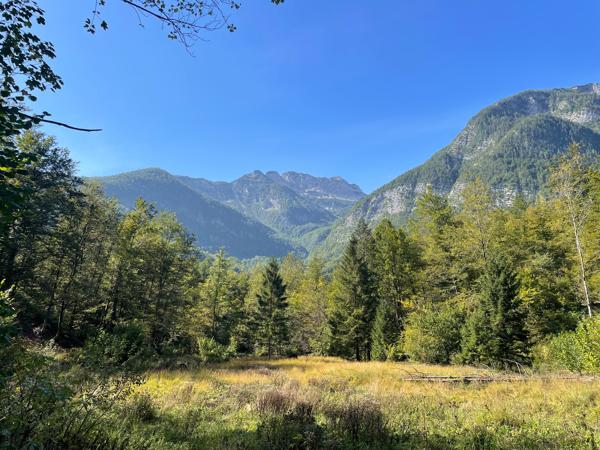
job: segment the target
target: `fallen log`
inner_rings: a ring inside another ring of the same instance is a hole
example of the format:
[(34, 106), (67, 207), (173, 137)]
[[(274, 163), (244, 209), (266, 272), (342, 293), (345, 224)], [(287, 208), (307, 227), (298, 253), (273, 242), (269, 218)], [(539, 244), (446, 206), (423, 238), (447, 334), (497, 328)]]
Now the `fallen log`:
[(415, 382), (427, 382), (450, 383), (464, 383), (462, 384), (477, 383), (506, 382), (544, 381), (568, 381), (587, 382), (600, 381), (600, 377), (586, 376), (562, 376), (564, 377), (550, 376), (546, 377), (540, 376), (533, 376), (529, 377), (525, 376), (416, 376), (412, 377), (402, 378), (402, 381)]

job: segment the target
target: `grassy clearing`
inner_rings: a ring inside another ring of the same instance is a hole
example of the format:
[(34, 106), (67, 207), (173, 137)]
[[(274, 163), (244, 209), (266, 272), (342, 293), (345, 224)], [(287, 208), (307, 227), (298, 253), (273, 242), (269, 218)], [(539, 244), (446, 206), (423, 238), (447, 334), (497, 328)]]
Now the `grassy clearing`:
[(490, 374), (486, 370), (456, 366), (449, 367), (407, 363), (349, 362), (333, 358), (306, 357), (271, 361), (255, 359), (245, 359), (189, 371), (161, 371), (152, 373), (132, 398), (127, 409), (133, 432), (139, 436), (153, 436), (147, 444), (156, 448), (419, 448), (541, 448), (595, 448), (600, 439), (600, 382), (553, 380), (534, 380), (516, 383), (502, 382), (470, 385), (410, 382), (401, 380), (416, 373), (435, 375), (457, 375)]

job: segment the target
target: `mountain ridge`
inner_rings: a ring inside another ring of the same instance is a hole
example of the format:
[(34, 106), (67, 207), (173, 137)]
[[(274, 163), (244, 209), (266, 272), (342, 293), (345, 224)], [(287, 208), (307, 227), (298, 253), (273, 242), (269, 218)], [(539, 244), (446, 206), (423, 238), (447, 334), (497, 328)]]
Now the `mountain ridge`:
[(107, 195), (117, 198), (126, 209), (132, 208), (137, 198), (141, 197), (156, 204), (159, 209), (173, 211), (186, 227), (196, 235), (200, 245), (212, 251), (222, 247), (235, 257), (248, 258), (256, 256), (282, 256), (291, 251), (303, 256), (327, 236), (330, 225), (358, 199), (365, 195), (357, 185), (348, 183), (341, 177), (318, 177), (296, 172), (262, 172), (257, 170), (244, 175), (231, 182), (216, 181), (172, 174), (160, 168), (147, 168), (106, 177), (92, 178), (103, 186)]
[(558, 155), (565, 151), (570, 142), (579, 142), (583, 151), (597, 153), (600, 148), (600, 83), (590, 83), (580, 86), (543, 90), (528, 90), (501, 100), (483, 109), (472, 117), (451, 143), (436, 152), (424, 163), (403, 173), (357, 202), (348, 213), (334, 224), (331, 233), (314, 253), (329, 258), (339, 254), (351, 231), (361, 217), (373, 224), (387, 217), (397, 225), (405, 223), (414, 208), (416, 199), (426, 188), (431, 187), (434, 192), (456, 198), (465, 184), (478, 176), (488, 183), (501, 203), (506, 203), (519, 192), (530, 198), (544, 189), (550, 163)]
[[(583, 151), (597, 153), (600, 148), (600, 83), (590, 83), (576, 87), (525, 91), (495, 102), (474, 115), (449, 144), (436, 152), (424, 163), (405, 172), (368, 195), (357, 186), (339, 177), (317, 177), (297, 172), (253, 171), (229, 182), (166, 174), (180, 185), (195, 193), (205, 209), (207, 200), (217, 214), (215, 204), (227, 208), (231, 226), (241, 226), (244, 217), (255, 228), (253, 232), (269, 248), (279, 248), (273, 256), (281, 256), (282, 248), (302, 254), (310, 253), (329, 258), (338, 256), (358, 220), (364, 217), (371, 225), (387, 217), (397, 225), (405, 223), (412, 212), (417, 197), (429, 187), (435, 192), (456, 199), (466, 183), (479, 176), (490, 185), (500, 203), (509, 203), (518, 192), (530, 198), (545, 190), (550, 162), (564, 151), (572, 141), (579, 143)], [(230, 210), (240, 215), (233, 219)], [(265, 227), (259, 231), (257, 223)], [(185, 218), (186, 211), (179, 211)]]

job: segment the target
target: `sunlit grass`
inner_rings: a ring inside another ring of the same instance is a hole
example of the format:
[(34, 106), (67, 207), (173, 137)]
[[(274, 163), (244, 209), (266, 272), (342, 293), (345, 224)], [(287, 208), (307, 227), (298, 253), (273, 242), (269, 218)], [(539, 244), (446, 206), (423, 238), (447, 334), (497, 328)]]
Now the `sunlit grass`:
[(462, 384), (406, 381), (416, 375), (491, 375), (491, 370), (457, 366), (440, 366), (410, 363), (375, 362), (361, 363), (321, 357), (303, 357), (277, 360), (253, 359), (240, 359), (192, 370), (159, 371), (148, 374), (147, 382), (139, 388), (151, 394), (162, 414), (171, 414), (175, 411), (187, 411), (201, 407), (204, 412), (203, 427), (221, 432), (234, 433), (255, 431), (259, 420), (256, 404), (262, 396), (274, 391), (293, 402), (306, 401), (314, 405), (316, 421), (326, 425), (328, 405), (343, 405), (357, 401), (374, 402), (384, 415), (386, 426), (390, 433), (420, 442), (440, 443), (453, 443), (472, 435), (474, 439), (492, 439), (496, 448), (584, 448), (600, 438), (600, 382), (594, 381), (531, 378), (525, 381)]

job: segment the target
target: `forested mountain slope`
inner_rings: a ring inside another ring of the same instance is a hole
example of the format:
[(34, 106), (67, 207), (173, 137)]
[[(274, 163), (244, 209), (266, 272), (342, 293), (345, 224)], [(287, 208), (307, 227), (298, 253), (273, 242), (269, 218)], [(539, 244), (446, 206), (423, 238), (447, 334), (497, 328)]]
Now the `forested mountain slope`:
[(215, 251), (222, 247), (231, 255), (241, 258), (250, 258), (256, 256), (282, 256), (291, 251), (299, 250), (287, 242), (279, 238), (273, 230), (233, 209), (205, 196), (181, 183), (176, 177), (161, 169), (147, 169), (108, 177), (96, 178), (108, 196), (117, 198), (122, 205), (129, 209), (134, 207), (136, 200), (140, 197), (155, 204), (158, 209), (174, 212), (179, 220), (196, 236), (198, 245), (211, 251)]
[(549, 167), (556, 155), (565, 151), (571, 142), (578, 142), (584, 152), (596, 152), (600, 150), (600, 84), (590, 84), (571, 88), (524, 92), (500, 101), (486, 108), (473, 117), (450, 144), (436, 153), (425, 163), (401, 175), (355, 204), (350, 212), (336, 223), (325, 242), (315, 251), (318, 255), (337, 256), (359, 218), (364, 218), (370, 223), (377, 223), (386, 216), (397, 224), (405, 222), (414, 208), (416, 199), (429, 185), (437, 193), (455, 196), (469, 180), (480, 177), (493, 188), (499, 202), (507, 203), (519, 192), (530, 198), (544, 189)]
[(292, 250), (303, 256), (328, 234), (331, 224), (351, 207), (355, 201), (365, 196), (358, 186), (348, 183), (341, 178), (321, 178), (293, 172), (282, 173), (253, 171), (230, 183), (173, 175), (161, 169), (146, 169), (112, 176), (96, 178), (104, 187), (106, 193), (117, 198), (127, 209), (133, 207), (137, 198), (141, 197), (156, 204), (158, 208), (175, 212), (179, 219), (197, 236), (199, 245), (210, 250), (223, 247), (232, 255), (242, 258), (251, 258), (255, 256), (281, 256)]
[(230, 183), (209, 181), (201, 178), (177, 177), (180, 181), (190, 188), (226, 205), (274, 229), (283, 237), (308, 250), (326, 236), (332, 223), (343, 214), (358, 200), (365, 196), (358, 186), (349, 183), (339, 177), (329, 178), (319, 177), (293, 172), (280, 173), (272, 171), (265, 173), (257, 170), (241, 177)]

